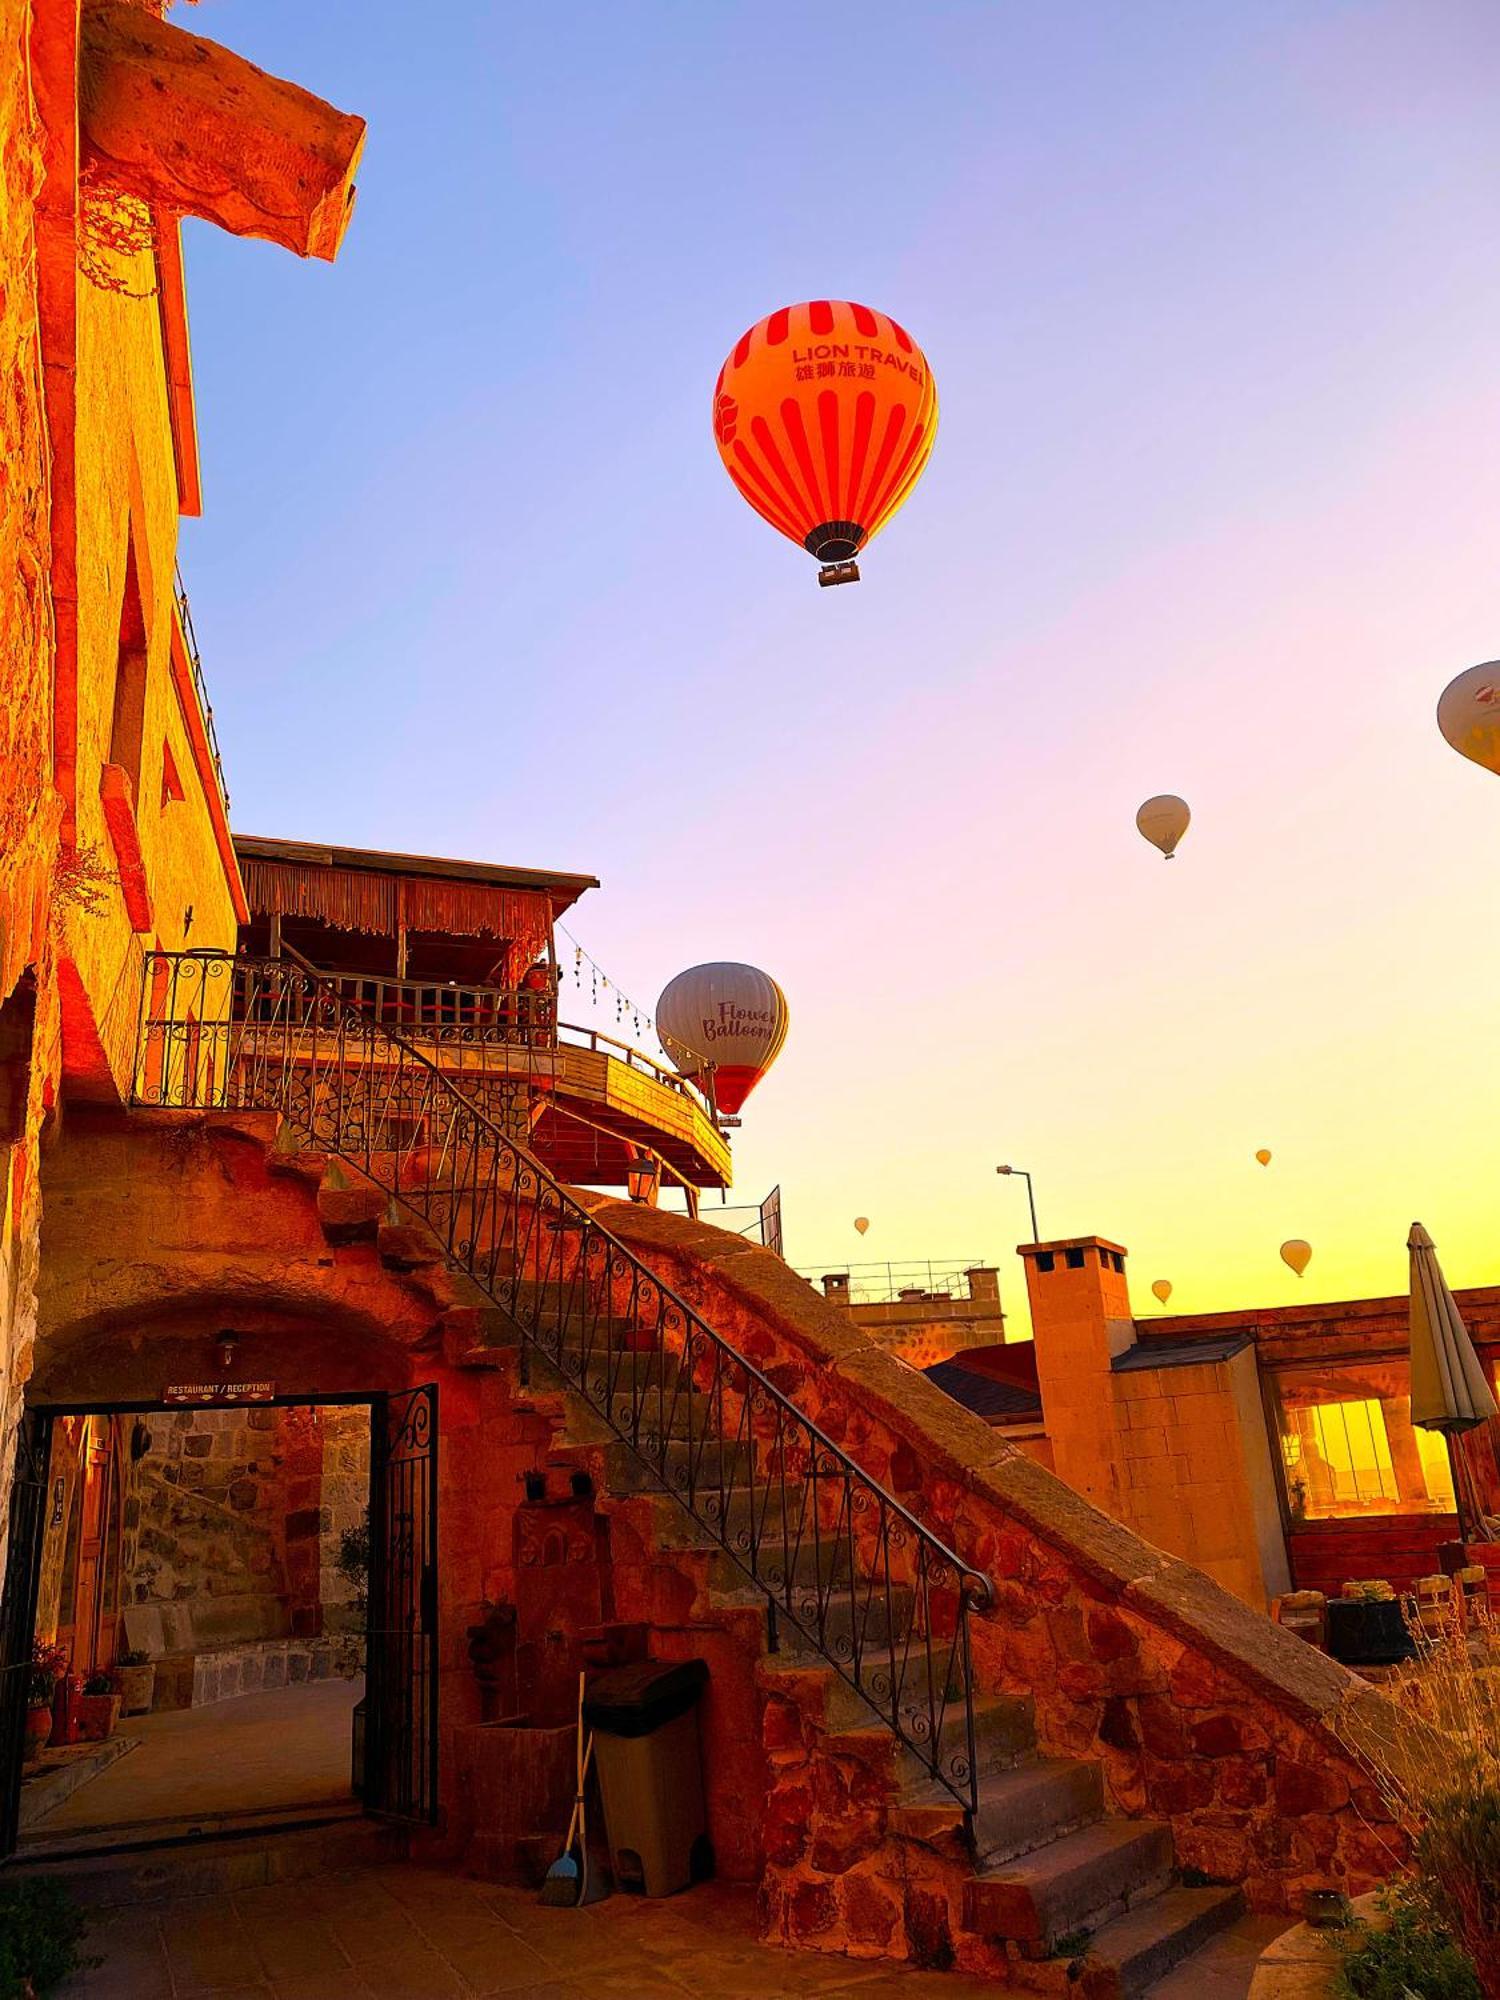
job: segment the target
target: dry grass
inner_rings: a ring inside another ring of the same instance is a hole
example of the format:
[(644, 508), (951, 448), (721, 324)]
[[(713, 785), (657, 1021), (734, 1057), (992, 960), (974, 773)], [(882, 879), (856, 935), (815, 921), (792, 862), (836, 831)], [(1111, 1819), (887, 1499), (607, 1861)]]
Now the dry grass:
[(1419, 1612), (1414, 1599), (1402, 1606), (1418, 1655), (1386, 1684), (1386, 1690), (1413, 1721), (1411, 1737), (1421, 1741), (1421, 1755), (1410, 1755), (1411, 1743), (1373, 1751), (1368, 1743), (1351, 1744), (1386, 1806), (1399, 1821), (1418, 1829), (1415, 1849), (1416, 1889), (1433, 1914), (1463, 1946), (1474, 1963), (1486, 2000), (1500, 2000), (1500, 1637), (1484, 1609), (1465, 1608), (1456, 1589), (1447, 1601)]

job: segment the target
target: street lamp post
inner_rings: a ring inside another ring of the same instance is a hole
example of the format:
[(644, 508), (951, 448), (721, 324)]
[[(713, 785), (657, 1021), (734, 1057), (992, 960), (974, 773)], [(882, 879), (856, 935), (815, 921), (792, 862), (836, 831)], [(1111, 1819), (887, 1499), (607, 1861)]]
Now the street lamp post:
[(1026, 1183), (1033, 1242), (1040, 1241), (1031, 1175), (1025, 1170), (1007, 1164), (997, 1166), (996, 1171), (999, 1175), (1021, 1177)]

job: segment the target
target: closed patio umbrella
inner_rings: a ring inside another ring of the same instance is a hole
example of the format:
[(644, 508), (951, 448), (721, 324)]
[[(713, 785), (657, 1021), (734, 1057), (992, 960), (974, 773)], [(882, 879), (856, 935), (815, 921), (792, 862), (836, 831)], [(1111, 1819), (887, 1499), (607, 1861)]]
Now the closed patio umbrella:
[(1460, 1542), (1468, 1540), (1464, 1495), (1453, 1439), (1500, 1413), (1481, 1364), (1440, 1266), (1432, 1240), (1420, 1222), (1413, 1222), (1408, 1240), (1410, 1259), (1410, 1361), (1411, 1419), (1414, 1425), (1443, 1433), (1447, 1440), (1454, 1487)]

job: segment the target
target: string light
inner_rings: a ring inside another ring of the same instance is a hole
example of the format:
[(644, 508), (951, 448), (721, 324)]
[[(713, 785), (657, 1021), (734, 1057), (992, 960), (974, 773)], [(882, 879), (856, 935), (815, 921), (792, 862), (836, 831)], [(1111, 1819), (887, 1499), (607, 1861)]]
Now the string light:
[(613, 995), (617, 1020), (623, 1023), (628, 1012), (638, 1035), (644, 1028), (655, 1032), (655, 1022), (649, 1010), (642, 1008), (626, 994), (617, 981), (613, 981), (566, 927), (560, 924), (556, 927), (573, 948), (573, 974), (575, 985), (581, 990), (587, 965), (592, 1003), (597, 1006), (601, 992)]

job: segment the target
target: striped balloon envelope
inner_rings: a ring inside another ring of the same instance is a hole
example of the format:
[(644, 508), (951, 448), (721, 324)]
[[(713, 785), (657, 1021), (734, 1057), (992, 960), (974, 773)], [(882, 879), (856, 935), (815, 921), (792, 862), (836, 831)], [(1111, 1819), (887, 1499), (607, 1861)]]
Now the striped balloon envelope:
[(902, 505), (926, 466), (937, 431), (938, 403), (931, 368), (910, 335), (888, 316), (852, 302), (821, 300), (778, 309), (742, 335), (719, 373), (713, 396), (713, 430), (724, 465), (742, 495), (772, 526), (807, 549), (821, 564), (820, 583), (857, 581), (855, 557)]

